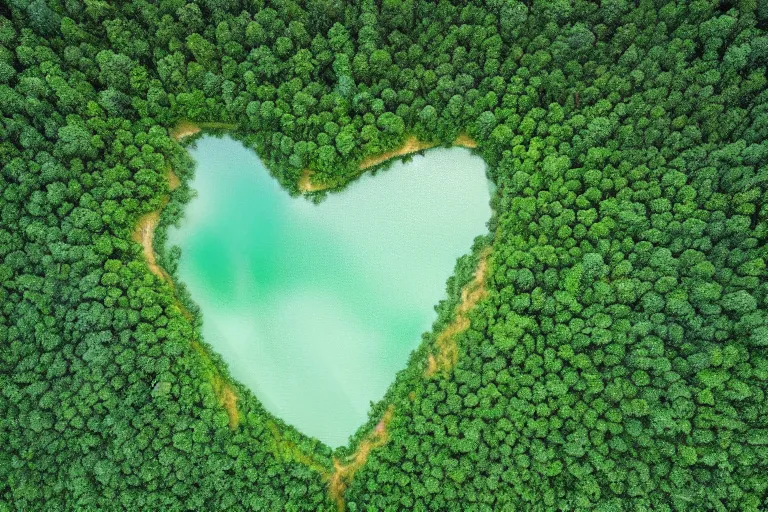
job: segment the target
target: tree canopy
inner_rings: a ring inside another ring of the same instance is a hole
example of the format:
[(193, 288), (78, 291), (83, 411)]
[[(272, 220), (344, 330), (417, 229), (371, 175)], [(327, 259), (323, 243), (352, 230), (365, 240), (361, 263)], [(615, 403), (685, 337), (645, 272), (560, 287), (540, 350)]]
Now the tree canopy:
[[(0, 510), (334, 510), (326, 473), (362, 441), (392, 404), (386, 442), (378, 443), (345, 490), (348, 510), (723, 510), (756, 511), (768, 509), (768, 281), (765, 269), (768, 246), (768, 3), (764, 1), (572, 0), (545, 1), (345, 0), (11, 0), (0, 4), (0, 438)], [(228, 377), (226, 366), (200, 337), (200, 321), (193, 297), (151, 272), (133, 233), (140, 218), (165, 206), (155, 248), (171, 275), (179, 254), (163, 249), (163, 228), (180, 217), (194, 165), (168, 130), (181, 120), (220, 124), (258, 153), (281, 184), (295, 195), (307, 169), (317, 183), (341, 187), (359, 175), (362, 160), (401, 146), (409, 137), (449, 145), (462, 132), (474, 138), (496, 186), (489, 232), (457, 266), (435, 325), (348, 447), (334, 452), (267, 413), (253, 394)], [(468, 326), (455, 332), (455, 366), (424, 373), (459, 314)], [(477, 306), (464, 312), (461, 303), (480, 261), (488, 267)], [(170, 168), (184, 185), (171, 192), (167, 179)]]

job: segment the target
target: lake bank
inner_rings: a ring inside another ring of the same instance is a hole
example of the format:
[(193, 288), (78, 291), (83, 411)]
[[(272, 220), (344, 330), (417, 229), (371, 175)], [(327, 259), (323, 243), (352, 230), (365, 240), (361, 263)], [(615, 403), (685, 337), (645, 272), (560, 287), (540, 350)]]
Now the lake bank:
[[(365, 171), (373, 168), (392, 159), (417, 153), (429, 149), (438, 147), (438, 143), (421, 141), (411, 134), (399, 148), (367, 157), (361, 161), (358, 168), (361, 174)], [(303, 193), (310, 193), (325, 190), (329, 188), (333, 188), (333, 185), (315, 183), (311, 180), (315, 172), (310, 169), (305, 169), (298, 183), (299, 191)], [(477, 147), (477, 142), (465, 133), (461, 133), (453, 142), (452, 147), (463, 147), (469, 149), (473, 149)]]

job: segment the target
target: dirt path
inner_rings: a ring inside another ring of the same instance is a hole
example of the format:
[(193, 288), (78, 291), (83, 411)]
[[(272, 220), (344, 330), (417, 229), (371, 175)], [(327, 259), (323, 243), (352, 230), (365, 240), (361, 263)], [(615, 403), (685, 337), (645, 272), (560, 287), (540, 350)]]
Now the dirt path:
[(236, 430), (241, 420), (241, 415), (237, 407), (237, 403), (238, 397), (231, 384), (222, 378), (206, 349), (202, 344), (195, 340), (191, 342), (191, 346), (200, 356), (210, 373), (206, 374), (206, 378), (212, 387), (219, 404), (227, 413), (229, 420), (229, 426), (232, 431)]
[[(367, 157), (360, 164), (358, 169), (361, 173), (390, 159), (415, 153), (438, 146), (436, 142), (426, 142), (418, 140), (415, 136), (409, 136), (401, 147), (380, 154)], [(328, 185), (313, 183), (311, 178), (314, 173), (311, 169), (305, 169), (298, 183), (299, 190), (303, 193), (313, 192), (323, 190), (330, 187)], [(461, 133), (454, 141), (452, 146), (471, 148), (477, 148), (477, 142), (465, 133)]]
[(303, 193), (313, 192), (329, 188), (325, 185), (317, 184), (313, 183), (311, 179), (313, 172), (309, 169), (305, 169), (298, 183), (299, 190)]
[(325, 464), (318, 461), (310, 454), (305, 453), (296, 443), (285, 438), (277, 425), (272, 420), (268, 420), (266, 425), (272, 436), (272, 452), (276, 459), (282, 461), (299, 463), (319, 473), (325, 482), (330, 479), (330, 472)]
[(205, 129), (218, 129), (231, 130), (237, 128), (237, 124), (222, 122), (205, 122), (197, 123), (184, 119), (178, 122), (175, 127), (171, 128), (169, 131), (169, 135), (178, 142), (188, 137), (195, 135)]
[[(419, 141), (415, 136), (410, 136), (400, 148), (377, 155), (368, 157), (362, 161), (359, 167), (360, 170), (365, 170), (380, 164), (390, 159), (414, 153), (435, 147), (439, 144), (436, 143)], [(453, 141), (452, 146), (471, 148), (477, 148), (477, 142), (465, 133), (462, 133)]]
[(301, 464), (318, 473), (328, 484), (329, 497), (336, 506), (338, 512), (344, 512), (346, 508), (344, 494), (351, 483), (356, 472), (364, 466), (370, 454), (373, 450), (386, 444), (389, 438), (387, 428), (394, 414), (394, 405), (389, 405), (379, 422), (365, 437), (358, 445), (354, 453), (343, 460), (334, 457), (332, 470), (328, 468), (326, 464), (315, 459), (312, 454), (305, 453), (296, 443), (285, 438), (276, 424), (271, 420), (267, 422), (267, 427), (272, 436), (272, 452), (276, 459), (286, 462), (295, 462)]
[(454, 320), (440, 332), (436, 340), (436, 353), (428, 355), (427, 366), (425, 373), (425, 377), (431, 377), (440, 372), (445, 373), (454, 367), (458, 360), (458, 348), (456, 340), (457, 335), (469, 328), (470, 324), (468, 313), (479, 301), (487, 295), (484, 283), (487, 270), (487, 261), (490, 254), (490, 248), (485, 248), (481, 253), (474, 277), (462, 290), (460, 304), (456, 307)]
[(361, 170), (369, 169), (390, 159), (428, 149), (436, 146), (436, 143), (419, 141), (415, 136), (409, 136), (400, 148), (382, 153), (378, 155), (373, 155), (366, 158), (360, 163), (359, 168)]
[(190, 121), (186, 120), (180, 120), (174, 128), (170, 129), (169, 132), (170, 136), (177, 141), (180, 141), (185, 138), (196, 134), (201, 131), (201, 127), (194, 123)]
[(229, 426), (231, 430), (236, 430), (241, 419), (237, 404), (238, 397), (231, 385), (223, 380), (218, 374), (214, 379), (214, 391), (218, 399), (220, 404), (226, 411), (229, 418)]
[[(153, 247), (154, 232), (159, 222), (161, 212), (170, 200), (167, 195), (162, 198), (161, 207), (157, 210), (147, 213), (140, 217), (134, 230), (132, 238), (138, 243), (142, 245), (144, 255), (149, 267), (150, 271), (158, 277), (173, 287), (174, 283), (168, 274), (158, 264), (156, 260), (156, 254)], [(171, 191), (177, 189), (181, 183), (177, 175), (168, 167), (167, 174), (167, 180)]]
[(359, 444), (355, 452), (343, 462), (334, 457), (334, 467), (329, 479), (329, 491), (331, 498), (335, 503), (339, 512), (343, 512), (345, 508), (344, 494), (355, 474), (366, 462), (372, 450), (383, 446), (389, 440), (388, 426), (394, 415), (394, 405), (390, 404), (378, 424)]
[(181, 186), (181, 182), (179, 178), (173, 171), (169, 166), (167, 173), (169, 174), (167, 175), (170, 191), (174, 191)]
[[(169, 275), (156, 263), (156, 255), (153, 248), (153, 240), (154, 232), (158, 224), (161, 210), (156, 210), (141, 216), (133, 233), (133, 239), (142, 245), (144, 255), (151, 272), (173, 287), (173, 283)], [(167, 197), (164, 201), (163, 208), (167, 202)]]
[(462, 132), (458, 136), (454, 142), (453, 145), (467, 148), (472, 149), (477, 148), (478, 144), (475, 139), (474, 139), (467, 134)]

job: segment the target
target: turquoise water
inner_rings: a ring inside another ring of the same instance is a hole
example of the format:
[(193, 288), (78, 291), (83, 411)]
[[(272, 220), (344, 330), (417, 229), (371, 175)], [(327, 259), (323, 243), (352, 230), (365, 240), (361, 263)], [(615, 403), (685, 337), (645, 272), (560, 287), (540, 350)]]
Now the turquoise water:
[(198, 166), (191, 186), (198, 194), (187, 206), (180, 227), (169, 229), (169, 243), (182, 249), (178, 273), (203, 313), (203, 336), (228, 363), (232, 376), (250, 388), (270, 412), (332, 447), (342, 445), (366, 419), (371, 401), (379, 400), (435, 318), (434, 306), (445, 296), (445, 285), (458, 257), (468, 252), (474, 238), (487, 232), (486, 223), (490, 217), (489, 188), (483, 161), (465, 149), (435, 149), (404, 164), (399, 162), (375, 176), (366, 173), (341, 193), (329, 195), (319, 206), (303, 198), (291, 198), (267, 172), (257, 155), (230, 138), (202, 137), (190, 151)]

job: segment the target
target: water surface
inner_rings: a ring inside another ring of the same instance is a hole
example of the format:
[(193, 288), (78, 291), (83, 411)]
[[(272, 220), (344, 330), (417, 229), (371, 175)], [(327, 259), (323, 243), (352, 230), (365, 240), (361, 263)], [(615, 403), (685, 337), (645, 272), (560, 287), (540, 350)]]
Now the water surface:
[(233, 377), (252, 389), (267, 409), (305, 433), (335, 447), (343, 444), (366, 419), (371, 401), (379, 400), (435, 318), (434, 306), (445, 296), (445, 284), (459, 256), (468, 252), (474, 238), (487, 231), (485, 224), (490, 217), (489, 188), (483, 161), (465, 149), (435, 149), (375, 175), (365, 174), (341, 193), (331, 194), (318, 206), (303, 198), (291, 198), (269, 174), (255, 153), (230, 138), (203, 137), (190, 152), (198, 165), (191, 185), (198, 195), (187, 205), (181, 227), (169, 229), (169, 243), (182, 248), (178, 274), (203, 312), (203, 336), (227, 362)]

